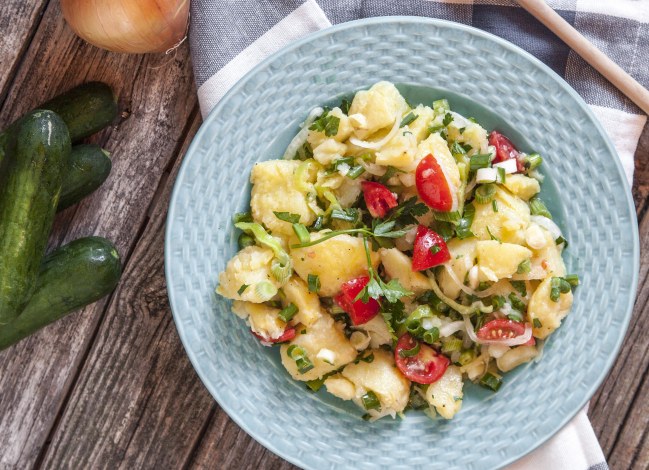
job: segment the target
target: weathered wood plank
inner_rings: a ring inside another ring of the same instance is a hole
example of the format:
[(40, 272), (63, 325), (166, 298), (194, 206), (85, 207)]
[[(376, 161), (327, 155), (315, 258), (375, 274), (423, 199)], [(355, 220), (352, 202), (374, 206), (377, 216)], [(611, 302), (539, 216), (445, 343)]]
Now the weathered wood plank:
[[(213, 400), (198, 379), (178, 338), (168, 304), (165, 284), (163, 255), (164, 229), (169, 198), (180, 163), (179, 157), (170, 175), (164, 181), (149, 221), (125, 269), (123, 281), (113, 297), (81, 373), (43, 459), (44, 468), (93, 468), (109, 463), (124, 468), (178, 468), (187, 460), (214, 405)], [(193, 121), (179, 155), (183, 155), (201, 121), (196, 107)]]
[[(109, 179), (98, 192), (58, 220), (53, 237), (55, 243), (93, 234), (105, 236), (116, 243), (124, 259), (128, 258), (147, 218), (147, 211), (166, 167), (177, 150), (191, 112), (197, 106), (186, 45), (179, 50), (176, 57), (154, 56), (132, 56), (107, 53), (84, 44), (65, 25), (57, 2), (51, 2), (47, 8), (40, 26), (21, 65), (0, 117), (0, 127), (47, 98), (76, 84), (93, 79), (104, 80), (112, 85), (120, 97), (120, 110), (130, 110), (130, 116), (97, 138), (113, 153), (113, 171)], [(0, 354), (0, 430), (0, 467), (23, 468), (31, 466), (35, 462), (71, 387), (95, 334), (106, 304), (104, 300), (51, 326), (42, 332)]]
[(33, 35), (39, 24), (40, 17), (49, 0), (19, 0), (15, 1), (5, 1), (0, 4), (0, 32), (2, 33), (0, 43), (0, 105), (2, 104), (23, 55), (30, 43)]

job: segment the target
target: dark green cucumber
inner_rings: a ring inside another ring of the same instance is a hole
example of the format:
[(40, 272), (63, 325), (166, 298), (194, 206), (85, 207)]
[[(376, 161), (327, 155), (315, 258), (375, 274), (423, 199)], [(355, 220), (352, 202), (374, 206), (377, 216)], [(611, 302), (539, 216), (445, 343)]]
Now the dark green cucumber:
[(111, 171), (112, 164), (108, 153), (100, 147), (96, 145), (85, 144), (73, 146), (70, 156), (69, 165), (63, 177), (61, 194), (58, 205), (58, 211), (64, 210), (68, 207), (77, 203), (97, 189), (106, 179)]
[(94, 302), (111, 292), (118, 283), (121, 273), (120, 257), (114, 245), (106, 239), (98, 237), (89, 237), (76, 240), (48, 255), (43, 261), (34, 294), (20, 315), (9, 324), (0, 327), (0, 350), (4, 349), (71, 312)]
[(117, 117), (118, 109), (116, 99), (110, 87), (104, 83), (98, 82), (89, 82), (71, 89), (64, 93), (43, 104), (40, 108), (51, 110), (60, 115), (68, 127), (71, 141), (76, 142), (95, 133), (109, 125)]
[(9, 138), (9, 144), (5, 146), (7, 152), (0, 176), (0, 326), (14, 319), (31, 297), (44, 253), (58, 203), (64, 170), (67, 166), (71, 147), (68, 130), (62, 119), (52, 111), (38, 110), (27, 115), (17, 123)]

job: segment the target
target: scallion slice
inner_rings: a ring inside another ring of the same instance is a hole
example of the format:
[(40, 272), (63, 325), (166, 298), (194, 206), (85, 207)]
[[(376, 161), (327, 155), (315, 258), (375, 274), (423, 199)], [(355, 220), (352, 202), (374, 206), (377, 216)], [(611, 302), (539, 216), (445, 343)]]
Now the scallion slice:
[(523, 322), (524, 318), (523, 319), (522, 313), (517, 310), (511, 310), (511, 312), (506, 316), (511, 320), (517, 322)]
[(470, 169), (473, 171), (477, 170), (481, 168), (486, 168), (490, 166), (491, 160), (491, 154), (477, 154), (470, 157)]
[(314, 364), (310, 361), (306, 352), (302, 347), (295, 345), (290, 345), (287, 350), (287, 356), (294, 360), (298, 369), (298, 373), (303, 374), (314, 368)]
[(517, 281), (511, 280), (513, 281), (509, 281), (516, 291), (520, 293), (520, 295), (524, 297), (527, 296), (527, 293), (525, 281)]
[(525, 259), (518, 265), (517, 270), (517, 274), (525, 274), (530, 272), (531, 270), (531, 263), (530, 259)]
[(580, 280), (578, 275), (576, 274), (569, 274), (564, 277), (564, 278), (572, 287), (576, 287), (580, 284)]
[(375, 410), (380, 411), (381, 407), (380, 401), (377, 396), (373, 391), (369, 391), (361, 397), (362, 404), (366, 410), (370, 410), (374, 409)]
[(400, 123), (399, 128), (402, 128), (416, 120), (419, 116), (417, 115), (412, 112), (410, 112), (404, 117)]
[(479, 384), (484, 387), (489, 389), (495, 392), (500, 388), (502, 384), (502, 380), (490, 373), (488, 371), (480, 380)]
[(449, 111), (450, 107), (449, 102), (445, 99), (441, 99), (433, 102), (433, 109), (436, 115), (440, 115)]
[(242, 295), (249, 286), (250, 285), (244, 284), (242, 284), (238, 290), (237, 293), (240, 297)]
[(438, 328), (437, 327), (433, 327), (430, 329), (425, 331), (422, 337), (424, 342), (429, 343), (427, 344), (432, 344), (438, 341), (440, 336), (440, 333)]
[(233, 217), (233, 221), (235, 224), (241, 222), (253, 222), (253, 220), (252, 216), (250, 212), (243, 212), (239, 213), (235, 213)]
[(347, 174), (346, 176), (351, 179), (356, 179), (364, 173), (365, 171), (364, 167), (360, 165), (356, 165), (358, 166), (353, 166)]
[(533, 324), (534, 328), (540, 328), (542, 327), (542, 323), (541, 322), (538, 318), (534, 318), (533, 320)]
[(442, 340), (442, 353), (449, 354), (461, 350), (463, 341), (461, 339), (454, 337), (449, 337)]
[(533, 197), (535, 198), (530, 199), (529, 203), (530, 209), (532, 215), (537, 215), (546, 217), (552, 220), (552, 216), (551, 214), (541, 199), (537, 197)]
[(245, 233), (241, 233), (238, 238), (238, 245), (240, 249), (246, 248), (246, 247), (255, 245), (255, 239), (251, 236)]
[(308, 274), (307, 278), (309, 291), (317, 294), (319, 291), (321, 286), (320, 283), (319, 276), (314, 274)]
[(420, 343), (417, 340), (416, 343), (414, 347), (410, 349), (401, 349), (399, 352), (399, 356), (403, 358), (412, 357), (417, 355), (420, 351), (421, 347)]
[(289, 322), (298, 312), (298, 307), (296, 306), (292, 303), (289, 304), (289, 305), (280, 311), (278, 315), (280, 319), (281, 319), (285, 322)]
[(514, 293), (510, 293), (508, 297), (510, 303), (513, 308), (520, 311), (524, 311), (526, 307), (526, 306)]
[(287, 212), (281, 212), (273, 211), (273, 212), (278, 219), (294, 224), (299, 223), (300, 219), (300, 215)]
[(437, 245), (435, 245), (430, 248), (430, 250), (431, 254), (435, 255), (441, 251), (441, 247)]
[(494, 184), (481, 184), (476, 188), (475, 193), (475, 198), (477, 202), (481, 204), (485, 204), (490, 202), (494, 199), (496, 192), (496, 188)]
[(526, 170), (531, 171), (537, 168), (541, 165), (543, 160), (541, 156), (537, 153), (533, 153), (528, 155), (524, 158), (524, 165)]
[(300, 242), (301, 243), (306, 243), (310, 242), (310, 236), (309, 232), (305, 226), (303, 224), (299, 223), (293, 223), (292, 227)]

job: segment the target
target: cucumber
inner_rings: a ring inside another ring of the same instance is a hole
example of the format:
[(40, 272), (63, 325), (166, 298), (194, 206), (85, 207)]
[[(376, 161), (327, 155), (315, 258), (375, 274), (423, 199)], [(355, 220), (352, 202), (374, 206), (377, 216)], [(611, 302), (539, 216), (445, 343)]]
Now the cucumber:
[(9, 138), (9, 144), (5, 146), (7, 152), (0, 177), (0, 325), (6, 324), (17, 316), (31, 297), (52, 225), (61, 189), (63, 170), (67, 167), (71, 147), (68, 130), (62, 119), (52, 111), (38, 110), (29, 114), (17, 123)]
[(74, 143), (99, 131), (107, 126), (116, 118), (118, 111), (116, 99), (110, 87), (103, 82), (89, 82), (71, 89), (64, 93), (43, 104), (40, 108), (51, 110), (60, 115), (68, 127), (71, 141)]
[(112, 164), (108, 153), (99, 146), (87, 144), (88, 145), (78, 145), (73, 147), (70, 156), (69, 165), (63, 177), (61, 194), (58, 205), (58, 211), (62, 211), (68, 207), (77, 203), (97, 189), (107, 178), (111, 170)]
[(48, 255), (43, 261), (34, 294), (20, 315), (9, 324), (0, 327), (0, 350), (4, 349), (71, 312), (94, 302), (108, 294), (117, 286), (121, 273), (120, 257), (114, 245), (106, 239), (98, 237), (89, 237), (76, 240)]

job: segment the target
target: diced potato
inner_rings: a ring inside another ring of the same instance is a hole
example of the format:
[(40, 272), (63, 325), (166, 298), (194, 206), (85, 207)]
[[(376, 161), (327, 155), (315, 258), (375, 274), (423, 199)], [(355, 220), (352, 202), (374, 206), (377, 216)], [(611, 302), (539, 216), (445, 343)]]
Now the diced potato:
[(559, 327), (562, 320), (569, 312), (573, 302), (573, 296), (572, 292), (560, 295), (558, 302), (554, 302), (550, 297), (551, 287), (551, 276), (542, 282), (534, 292), (528, 305), (528, 319), (532, 324), (536, 318), (541, 322), (541, 328), (534, 327), (533, 332), (534, 336), (543, 340), (552, 333), (555, 329)]
[(511, 174), (506, 176), (506, 180), (504, 186), (514, 195), (526, 201), (541, 191), (539, 181), (521, 174)]
[(479, 240), (491, 240), (490, 232), (494, 236), (504, 242), (519, 244), (525, 244), (525, 230), (528, 226), (530, 222), (530, 211), (528, 205), (521, 199), (513, 195), (506, 189), (498, 185), (496, 191), (495, 200), (498, 208), (498, 212), (494, 212), (492, 203), (482, 204), (474, 202), (475, 214), (471, 230)]
[(451, 365), (440, 379), (429, 386), (426, 392), (426, 399), (431, 406), (434, 406), (435, 410), (445, 419), (452, 419), (455, 414), (461, 409), (463, 396), (463, 388), (462, 373), (459, 367)]
[[(357, 354), (356, 350), (329, 314), (324, 314), (313, 324), (306, 328), (306, 333), (298, 332), (297, 336), (288, 344), (281, 345), (280, 351), (282, 363), (292, 377), (297, 380), (305, 381), (314, 380), (347, 364), (355, 359)], [(304, 349), (309, 359), (315, 367), (303, 374), (299, 373), (295, 360), (288, 356), (287, 352), (290, 345), (297, 345)], [(327, 349), (335, 353), (333, 365), (317, 357), (322, 349)]]
[(497, 366), (502, 372), (507, 372), (517, 367), (522, 364), (530, 361), (538, 355), (538, 350), (533, 346), (518, 346), (520, 347), (512, 348), (496, 360)]
[(348, 139), (352, 132), (353, 128), (349, 120), (348, 116), (344, 114), (340, 108), (336, 107), (329, 111), (328, 115), (337, 117), (339, 120), (338, 132), (333, 136), (328, 136), (323, 132), (310, 130), (307, 137), (307, 141), (311, 146), (313, 150), (325, 140), (330, 137), (339, 142), (342, 142)]
[(343, 178), (340, 186), (334, 190), (334, 194), (342, 207), (349, 207), (353, 205), (359, 197), (362, 190), (361, 181), (363, 180), (359, 179)]
[[(474, 266), (476, 257), (476, 239), (468, 239), (462, 240), (455, 238), (446, 243), (452, 258), (448, 263), (459, 281), (463, 282), (470, 269)], [(444, 294), (454, 299), (459, 296), (461, 289), (448, 273), (445, 268), (438, 276), (439, 285)]]
[(297, 276), (292, 276), (283, 287), (283, 291), (286, 298), (287, 303), (292, 303), (298, 308), (298, 312), (293, 319), (306, 326), (312, 325), (321, 315), (322, 311), (318, 295), (309, 291), (307, 285), (302, 279)]
[(349, 110), (349, 115), (360, 114), (364, 116), (365, 120), (352, 121), (358, 126), (354, 128), (354, 133), (359, 139), (364, 139), (381, 129), (394, 125), (396, 115), (398, 120), (407, 109), (407, 105), (405, 100), (393, 84), (385, 81), (381, 81), (372, 86), (369, 90), (362, 90), (356, 93)]
[(420, 272), (412, 271), (412, 261), (407, 255), (395, 248), (388, 249), (382, 248), (379, 252), (383, 266), (389, 278), (394, 279), (398, 279), (402, 286), (418, 295), (430, 289), (430, 282), (426, 276)]
[(414, 171), (420, 161), (428, 155), (432, 154), (439, 164), (448, 180), (457, 191), (461, 183), (459, 171), (456, 162), (449, 149), (446, 141), (437, 133), (433, 133), (426, 139), (419, 143), (415, 159), (410, 167), (402, 169), (409, 171)]
[(232, 311), (239, 317), (247, 320), (253, 332), (267, 339), (276, 339), (283, 335), (286, 328), (286, 323), (280, 319), (278, 315), (281, 310), (262, 304), (238, 301), (233, 301)]
[(529, 273), (521, 274), (515, 274), (512, 279), (519, 280), (540, 280), (552, 276), (562, 277), (566, 274), (566, 270), (564, 262), (561, 256), (561, 249), (556, 244), (551, 234), (546, 229), (541, 229), (541, 237), (544, 237), (543, 247), (537, 250), (532, 250), (533, 255), (530, 264), (531, 268)]
[(325, 386), (328, 392), (335, 396), (344, 400), (353, 400), (356, 396), (356, 390), (354, 384), (349, 380), (339, 374), (337, 374), (327, 378), (324, 383)]
[(378, 315), (369, 321), (356, 327), (358, 329), (367, 332), (370, 338), (370, 342), (369, 344), (371, 348), (378, 348), (382, 345), (391, 344), (392, 338), (391, 334), (385, 321), (381, 315)]
[(357, 399), (369, 391), (374, 392), (381, 403), (382, 410), (386, 409), (402, 412), (409, 400), (410, 383), (397, 368), (392, 354), (382, 349), (375, 349), (370, 352), (374, 355), (374, 360), (370, 363), (361, 361), (356, 364), (352, 363), (347, 365), (340, 374), (354, 384)]
[[(448, 126), (448, 135), (449, 141), (453, 140), (461, 143), (470, 145), (472, 148), (468, 153), (471, 155), (478, 153), (486, 153), (488, 145), (487, 131), (478, 124), (465, 119), (460, 120), (456, 117)], [(463, 129), (462, 133), (459, 129)]]
[(408, 126), (405, 126), (386, 144), (376, 153), (375, 162), (377, 164), (387, 166), (393, 166), (399, 168), (407, 168), (411, 167), (417, 152), (417, 140), (414, 135), (410, 132)]
[(327, 166), (334, 162), (336, 160), (342, 158), (346, 151), (346, 145), (332, 138), (327, 138), (320, 143), (317, 147), (313, 148), (313, 158), (321, 164)]
[[(493, 240), (477, 241), (476, 248), (478, 264), (482, 271), (488, 269), (494, 273), (497, 279), (510, 278), (517, 270), (520, 263), (531, 258), (532, 252), (527, 248), (519, 245), (508, 243), (503, 243)], [(489, 279), (480, 279), (484, 281)]]
[[(216, 290), (218, 294), (230, 299), (259, 303), (267, 301), (276, 295), (280, 285), (270, 273), (271, 265), (274, 255), (271, 249), (257, 246), (249, 246), (240, 251), (227, 263), (225, 271), (219, 273), (219, 284)], [(248, 286), (242, 293), (238, 293), (244, 284)]]
[(284, 160), (272, 160), (255, 164), (251, 174), (251, 181), (253, 185), (251, 195), (251, 207), (253, 218), (263, 224), (275, 234), (292, 235), (293, 231), (291, 224), (275, 217), (274, 211), (291, 213), (300, 215), (300, 222), (309, 226), (315, 219), (315, 215), (308, 206), (305, 194), (297, 189), (294, 179), (294, 174), (301, 162)]
[[(343, 234), (310, 247), (294, 249), (290, 253), (295, 270), (303, 280), (307, 280), (309, 274), (318, 275), (321, 283), (320, 296), (333, 296), (338, 293), (343, 283), (360, 276), (367, 275), (368, 265), (362, 238), (358, 238)], [(373, 267), (377, 268), (379, 261), (379, 254), (372, 251), (371, 255)], [(326, 231), (311, 234), (311, 239), (316, 240), (325, 235)]]
[(434, 117), (434, 112), (432, 108), (419, 104), (412, 112), (419, 117), (409, 124), (409, 130), (414, 136), (419, 143), (430, 135), (428, 130)]

